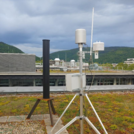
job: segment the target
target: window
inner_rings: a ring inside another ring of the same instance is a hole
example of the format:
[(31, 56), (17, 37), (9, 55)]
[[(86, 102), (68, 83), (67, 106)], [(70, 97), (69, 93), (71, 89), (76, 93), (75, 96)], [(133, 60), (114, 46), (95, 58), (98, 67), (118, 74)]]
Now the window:
[(9, 80), (7, 79), (0, 79), (0, 87), (5, 87), (9, 86)]
[(33, 80), (31, 79), (14, 79), (10, 80), (11, 84), (10, 82), (11, 86), (33, 86)]
[(43, 86), (42, 81), (42, 79), (35, 79), (35, 86)]

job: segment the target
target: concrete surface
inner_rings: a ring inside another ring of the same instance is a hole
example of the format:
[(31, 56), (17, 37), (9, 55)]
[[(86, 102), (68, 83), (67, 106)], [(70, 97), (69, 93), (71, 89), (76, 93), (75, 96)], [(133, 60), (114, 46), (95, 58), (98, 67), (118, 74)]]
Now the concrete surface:
[[(37, 87), (37, 86), (28, 87), (30, 86), (26, 87), (22, 86), (24, 87), (0, 87), (0, 94), (13, 93), (17, 93), (15, 94), (20, 93), (43, 93), (43, 87), (41, 86)], [(89, 90), (89, 92), (104, 91), (122, 91), (133, 90), (134, 92), (134, 85), (102, 85), (98, 86), (94, 85), (93, 86), (89, 87), (91, 86), (86, 86), (86, 90)], [(67, 92), (66, 87), (67, 86), (50, 86), (50, 92)]]
[(4, 123), (7, 122), (8, 116), (4, 116), (0, 117), (0, 123)]
[(9, 116), (7, 122), (16, 122), (25, 121), (26, 116), (25, 115), (21, 115), (19, 116)]
[[(41, 120), (44, 120), (46, 127), (47, 133), (49, 133), (50, 132), (52, 128), (50, 119), (50, 115), (48, 114), (43, 114), (41, 115), (32, 115), (30, 119), (26, 119), (27, 115), (13, 116), (4, 116), (0, 117), (0, 123), (13, 122), (30, 121)], [(57, 125), (53, 132), (50, 134), (52, 134), (56, 133), (59, 129), (63, 127), (61, 119), (60, 121)], [(59, 117), (57, 115), (53, 115), (53, 119), (55, 124), (56, 122), (57, 121)], [(60, 134), (68, 134), (67, 130), (63, 130), (65, 131)]]
[(30, 119), (27, 119), (32, 121), (33, 120), (43, 120), (44, 119), (44, 115), (32, 115)]
[[(46, 127), (48, 134), (50, 132), (52, 128), (50, 120), (50, 118), (49, 114), (47, 115), (45, 115), (45, 121), (44, 119)], [(63, 127), (62, 123), (61, 119), (51, 134), (54, 134)], [(59, 117), (57, 115), (53, 115), (54, 119), (54, 123), (56, 123)], [(60, 134), (68, 134), (68, 132), (69, 131), (65, 130)]]
[[(131, 75), (129, 76), (134, 75), (134, 72), (132, 71), (122, 70), (124, 71), (119, 71), (112, 73), (104, 73), (96, 72), (98, 71), (91, 73), (93, 74), (89, 73), (86, 72), (86, 75)], [(41, 72), (34, 72), (24, 71), (26, 72), (22, 71), (17, 72), (15, 71), (12, 71), (8, 72), (0, 72), (0, 75), (43, 75), (43, 73)], [(60, 73), (50, 73), (50, 75), (64, 75), (72, 73), (73, 72), (69, 72), (65, 73), (64, 72), (62, 73), (58, 72)]]

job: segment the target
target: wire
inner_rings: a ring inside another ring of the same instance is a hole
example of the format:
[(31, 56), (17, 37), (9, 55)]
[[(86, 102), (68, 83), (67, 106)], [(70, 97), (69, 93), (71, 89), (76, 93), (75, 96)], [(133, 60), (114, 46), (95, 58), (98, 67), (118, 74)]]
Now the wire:
[[(91, 86), (89, 86), (88, 91), (89, 94), (89, 91), (92, 86), (94, 80), (94, 76), (92, 70), (89, 68), (91, 75), (92, 76), (93, 76), (91, 84)], [(83, 103), (84, 101), (83, 106), (85, 113), (86, 116), (87, 114), (87, 109), (85, 103), (84, 96), (83, 99)], [(76, 112), (74, 114), (76, 117), (79, 112), (80, 115), (80, 107), (78, 111), (77, 109)], [(74, 124), (72, 124), (77, 131), (79, 133), (81, 132), (76, 128)], [(67, 100), (69, 101), (69, 97), (70, 96), (66, 95)], [(77, 103), (76, 102), (72, 104), (76, 105), (78, 107), (79, 107)], [(86, 68), (85, 69), (85, 75), (87, 75)], [(88, 46), (89, 45), (85, 44), (87, 47), (85, 48), (88, 48)], [(63, 93), (65, 94), (65, 90)], [(90, 64), (93, 64), (93, 60), (92, 63)], [(85, 61), (86, 61), (86, 60), (85, 59)]]
[[(92, 77), (93, 75), (91, 85), (89, 87), (87, 91), (88, 94), (89, 92), (91, 87), (92, 87), (94, 80), (95, 76), (94, 76), (92, 71), (89, 67), (89, 70), (91, 74)], [(84, 48), (88, 49), (89, 48), (88, 44), (85, 45), (88, 46)], [(85, 71), (85, 75), (87, 75), (86, 72), (86, 68)], [(89, 64), (93, 64), (93, 60), (91, 61), (92, 63)], [(85, 60), (86, 62), (86, 57)], [(88, 61), (87, 60), (87, 62), (88, 62)]]
[[(87, 95), (89, 93), (90, 89), (92, 86), (94, 80), (94, 76), (92, 70), (89, 68), (91, 75), (92, 76), (93, 76), (91, 84), (88, 89), (87, 91)], [(85, 100), (83, 96), (83, 105), (84, 111), (84, 115), (87, 116), (87, 106), (85, 104)], [(85, 69), (85, 75), (87, 75), (86, 68)], [(86, 44), (87, 47), (86, 48), (88, 51), (88, 45)], [(92, 63), (90, 64), (93, 64), (93, 60)], [(86, 59), (86, 58), (85, 57), (85, 59)], [(86, 60), (85, 61), (86, 63)], [(87, 60), (87, 62), (88, 62), (88, 61)]]

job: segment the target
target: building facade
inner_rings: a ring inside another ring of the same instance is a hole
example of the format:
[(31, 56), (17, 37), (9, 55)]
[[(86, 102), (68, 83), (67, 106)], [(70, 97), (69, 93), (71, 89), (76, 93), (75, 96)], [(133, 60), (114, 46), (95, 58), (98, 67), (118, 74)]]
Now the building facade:
[(124, 61), (125, 64), (134, 64), (134, 58), (128, 58), (127, 61)]
[[(86, 85), (120, 85), (134, 85), (134, 73), (98, 73), (97, 75), (97, 73), (92, 75), (91, 74), (87, 74), (86, 77)], [(36, 73), (0, 73), (0, 85), (1, 87), (8, 86), (42, 86), (43, 84), (43, 74), (34, 72)], [(63, 74), (51, 74), (49, 80), (50, 78), (50, 86), (65, 86), (66, 84), (66, 75), (62, 73)]]
[(35, 55), (31, 54), (27, 54), (13, 53), (0, 53), (0, 72), (19, 72), (17, 71), (26, 72), (34, 72), (36, 71), (35, 62)]

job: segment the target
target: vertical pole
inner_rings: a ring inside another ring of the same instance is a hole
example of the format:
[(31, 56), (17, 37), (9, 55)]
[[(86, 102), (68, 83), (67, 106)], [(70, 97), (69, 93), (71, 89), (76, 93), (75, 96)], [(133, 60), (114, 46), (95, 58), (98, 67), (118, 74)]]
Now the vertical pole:
[(80, 79), (81, 87), (80, 94), (80, 134), (83, 134), (83, 118), (82, 119), (81, 117), (83, 117), (83, 86), (82, 75), (82, 50), (83, 44), (79, 44), (79, 50), (80, 54), (79, 59), (80, 63), (79, 67), (80, 75)]
[(92, 21), (91, 34), (91, 40), (90, 53), (90, 61), (92, 64), (92, 45), (93, 33), (93, 27), (94, 15), (94, 9), (93, 7), (92, 16)]
[(36, 86), (36, 83), (34, 78), (33, 81), (33, 86)]
[(43, 40), (43, 97), (44, 99), (48, 99), (49, 97), (49, 48), (50, 40)]
[(112, 85), (116, 85), (116, 78), (114, 78), (114, 84)]

